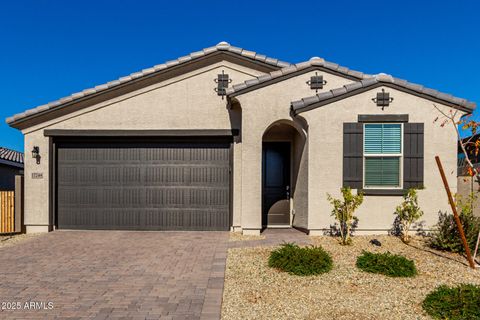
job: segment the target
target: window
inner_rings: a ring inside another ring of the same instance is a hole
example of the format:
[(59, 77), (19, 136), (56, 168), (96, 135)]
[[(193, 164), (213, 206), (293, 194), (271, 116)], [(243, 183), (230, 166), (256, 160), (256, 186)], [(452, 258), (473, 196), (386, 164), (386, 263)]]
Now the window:
[(369, 123), (364, 125), (364, 188), (371, 188), (386, 189), (391, 188), (401, 188), (401, 180), (402, 146), (402, 124), (396, 123)]

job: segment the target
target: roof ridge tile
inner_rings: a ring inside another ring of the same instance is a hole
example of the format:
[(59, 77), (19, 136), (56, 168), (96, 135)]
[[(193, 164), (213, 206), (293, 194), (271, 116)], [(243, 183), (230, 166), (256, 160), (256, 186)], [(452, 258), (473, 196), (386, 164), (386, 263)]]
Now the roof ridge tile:
[(359, 80), (370, 77), (359, 71), (352, 70), (346, 67), (340, 66), (336, 63), (326, 62), (323, 58), (313, 57), (310, 60), (301, 62), (296, 64), (289, 65), (279, 70), (276, 70), (269, 73), (270, 77), (265, 77), (265, 75), (256, 76), (258, 80), (259, 79), (258, 83), (249, 82), (248, 86), (243, 86), (239, 87), (235, 85), (228, 89), (227, 90), (227, 95), (238, 94), (240, 90), (243, 90), (255, 85), (269, 81), (292, 73), (298, 71), (304, 70), (310, 67), (323, 67), (327, 69), (331, 70), (353, 77)]
[(302, 98), (301, 100), (293, 101), (291, 103), (291, 109), (295, 114), (315, 108), (315, 104), (329, 99), (335, 97), (340, 97), (361, 88), (368, 88), (376, 84), (391, 84), (411, 90), (419, 94), (426, 95), (461, 107), (466, 111), (471, 112), (476, 107), (475, 103), (462, 98), (455, 97), (449, 94), (443, 93), (431, 88), (426, 88), (421, 85), (409, 82), (405, 80), (397, 78), (387, 74), (381, 73), (368, 78), (363, 79), (359, 81), (350, 83), (338, 88), (323, 92), (311, 97)]
[(236, 54), (280, 68), (292, 65), (290, 63), (278, 60), (256, 52), (247, 50), (237, 47), (232, 46), (227, 42), (223, 41), (214, 46), (205, 48), (199, 51), (195, 51), (189, 54), (173, 60), (166, 61), (165, 63), (156, 65), (117, 79), (106, 83), (98, 85), (93, 88), (88, 88), (57, 100), (49, 102), (41, 106), (42, 108), (37, 107), (29, 109), (25, 112), (18, 113), (6, 119), (6, 123), (10, 124), (41, 112), (47, 112), (51, 109), (57, 108), (63, 104), (71, 102), (108, 89), (154, 73), (163, 70), (200, 58), (214, 52), (222, 51), (223, 52), (230, 52)]

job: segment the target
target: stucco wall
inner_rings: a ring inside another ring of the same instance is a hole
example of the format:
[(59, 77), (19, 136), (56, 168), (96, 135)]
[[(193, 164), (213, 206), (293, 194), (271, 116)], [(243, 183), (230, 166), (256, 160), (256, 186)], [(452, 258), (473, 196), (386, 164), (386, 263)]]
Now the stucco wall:
[[(236, 84), (261, 73), (242, 66), (223, 61), (121, 96), (24, 130), (26, 154), (30, 154), (33, 146), (39, 146), (42, 159), (38, 166), (30, 156), (25, 158), (25, 222), (28, 231), (46, 231), (49, 224), (49, 139), (44, 136), (44, 129), (129, 129), (133, 130), (180, 129), (241, 129), (241, 136), (235, 138), (234, 146), (233, 201), (233, 227), (237, 230), (243, 229), (247, 233), (257, 233), (261, 227), (261, 172), (262, 138), (266, 130), (277, 121), (288, 123), (307, 136), (307, 141), (300, 155), (298, 138), (293, 141), (295, 161), (298, 173), (293, 202), (295, 216), (294, 225), (321, 232), (334, 222), (330, 216), (331, 208), (326, 198), (327, 192), (338, 197), (342, 183), (343, 122), (357, 122), (357, 114), (409, 114), (411, 122), (423, 122), (425, 126), (425, 190), (419, 191), (420, 204), (425, 212), (424, 220), (427, 227), (435, 224), (438, 210), (449, 211), (448, 204), (434, 160), (434, 155), (440, 155), (454, 193), (456, 189), (456, 138), (451, 126), (442, 127), (432, 122), (438, 114), (430, 101), (393, 89), (387, 89), (395, 99), (391, 106), (382, 111), (371, 100), (379, 88), (304, 113), (292, 119), (290, 112), (290, 102), (316, 94), (306, 83), (316, 71), (309, 72), (236, 97), (238, 104), (233, 110), (226, 109), (226, 102), (214, 92), (216, 75), (224, 70)], [(370, 231), (389, 229), (394, 219), (393, 211), (403, 198), (397, 196), (367, 196), (357, 214), (360, 220), (359, 228)], [(322, 91), (340, 87), (353, 81), (329, 73), (318, 71), (328, 82)], [(32, 172), (44, 175), (39, 179), (32, 179)]]
[[(310, 89), (306, 83), (316, 72), (312, 71), (254, 91), (248, 92), (236, 97), (242, 108), (242, 201), (242, 226), (246, 233), (258, 233), (261, 227), (261, 178), (262, 136), (270, 125), (281, 120), (290, 121), (299, 130), (306, 130), (300, 118), (292, 119), (290, 115), (290, 103), (295, 100), (314, 95), (315, 91)], [(321, 71), (317, 71), (328, 82), (321, 91), (330, 90), (352, 82), (351, 80)], [(309, 202), (307, 210), (311, 210)], [(302, 212), (296, 211), (301, 217)], [(307, 201), (303, 201), (306, 207)]]
[(296, 180), (295, 183), (295, 188), (293, 191), (293, 215), (292, 226), (308, 229), (308, 136), (305, 138), (296, 134), (294, 142), (294, 160)]
[[(424, 123), (424, 184), (426, 189), (419, 191), (419, 203), (425, 214), (421, 220), (425, 223), (425, 227), (429, 228), (437, 222), (438, 211), (449, 211), (447, 197), (433, 156), (440, 155), (452, 192), (456, 192), (457, 182), (456, 175), (457, 153), (457, 142), (454, 130), (450, 124), (442, 128), (439, 122), (434, 123), (434, 119), (441, 114), (434, 108), (432, 102), (404, 92), (389, 88), (385, 88), (395, 100), (392, 104), (383, 111), (371, 100), (381, 88), (377, 88), (301, 114), (308, 121), (309, 127), (309, 202), (310, 210), (308, 228), (314, 230), (328, 229), (334, 221), (330, 216), (331, 206), (327, 200), (327, 192), (336, 197), (340, 197), (340, 189), (342, 182), (343, 122), (357, 122), (359, 114), (409, 114), (409, 122), (417, 122)], [(358, 231), (367, 230), (371, 232), (390, 229), (394, 220), (395, 207), (402, 202), (402, 196), (365, 196), (364, 202), (357, 212), (359, 220)], [(448, 107), (437, 105), (448, 112)]]
[[(25, 138), (25, 151), (28, 155), (34, 146), (39, 146), (42, 159), (38, 166), (33, 158), (25, 157), (25, 222), (28, 231), (46, 231), (49, 224), (49, 201), (48, 197), (49, 181), (49, 140), (44, 135), (44, 129), (104, 129), (147, 130), (172, 129), (226, 129), (237, 128), (241, 124), (239, 116), (235, 111), (229, 111), (226, 107), (226, 99), (222, 99), (214, 90), (216, 86), (214, 80), (223, 69), (234, 82), (241, 82), (260, 74), (260, 72), (230, 62), (224, 61), (182, 75), (119, 97), (24, 130)], [(242, 166), (239, 162), (241, 155), (241, 147), (238, 142), (234, 144), (234, 159), (233, 226), (240, 224), (241, 207), (240, 202), (241, 196), (240, 179)], [(32, 179), (32, 173), (43, 173), (43, 179)]]
[(473, 214), (480, 217), (480, 188), (479, 183), (474, 180), (476, 179), (469, 176), (458, 176), (457, 181), (458, 191), (457, 189), (457, 193), (466, 199), (473, 192), (476, 198), (473, 204)]

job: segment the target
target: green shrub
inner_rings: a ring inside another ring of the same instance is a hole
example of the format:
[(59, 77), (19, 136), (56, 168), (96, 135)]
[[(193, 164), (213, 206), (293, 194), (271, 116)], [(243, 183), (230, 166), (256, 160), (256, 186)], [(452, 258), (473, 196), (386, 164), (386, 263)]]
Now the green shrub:
[(428, 294), (423, 303), (423, 309), (431, 316), (436, 319), (443, 319), (458, 320), (463, 319), (467, 320), (474, 319), (480, 319), (480, 286), (477, 286), (469, 284), (462, 284), (455, 287), (441, 286), (432, 292)]
[[(453, 214), (439, 213), (439, 220), (436, 226), (436, 230), (430, 233), (429, 246), (435, 249), (461, 253), (465, 252), (462, 242)], [(480, 218), (473, 215), (473, 204), (476, 198), (477, 197), (472, 194), (465, 199), (459, 196), (456, 196), (456, 203), (459, 210), (459, 217), (464, 230), (465, 235), (471, 251), (475, 246), (480, 228)]]
[(416, 189), (410, 188), (404, 196), (404, 200), (401, 205), (397, 206), (395, 213), (397, 216), (401, 229), (401, 238), (403, 242), (407, 243), (411, 240), (408, 234), (412, 224), (416, 221), (422, 216), (423, 216), (423, 212), (418, 205), (418, 197)]
[(304, 276), (311, 275), (316, 275), (328, 272), (332, 269), (333, 264), (331, 256), (321, 247), (304, 247), (302, 248), (295, 244), (291, 243), (285, 243), (280, 248), (271, 252), (268, 263), (269, 266), (296, 275)]
[(333, 209), (331, 215), (338, 221), (339, 225), (339, 231), (341, 238), (341, 244), (346, 245), (351, 244), (351, 232), (354, 225), (358, 223), (358, 218), (354, 215), (354, 211), (362, 204), (363, 200), (363, 194), (361, 193), (354, 195), (350, 187), (342, 188), (341, 187), (341, 191), (343, 199), (338, 199), (334, 198), (329, 194), (327, 194), (327, 198), (329, 202), (333, 205)]
[(391, 254), (390, 252), (384, 253), (374, 253), (363, 251), (361, 255), (357, 259), (356, 266), (360, 269), (367, 272), (374, 273), (378, 273), (386, 275), (392, 277), (412, 277), (416, 275), (417, 271), (415, 265), (413, 261), (406, 258), (404, 256)]

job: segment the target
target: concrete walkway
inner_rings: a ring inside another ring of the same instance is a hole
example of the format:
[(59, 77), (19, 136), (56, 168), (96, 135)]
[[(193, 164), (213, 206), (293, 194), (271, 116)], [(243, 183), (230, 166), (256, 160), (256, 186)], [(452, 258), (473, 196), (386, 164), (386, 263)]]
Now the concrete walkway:
[(78, 319), (82, 318), (107, 319), (219, 319), (220, 315), (229, 232), (151, 232), (107, 231), (57, 231), (29, 239), (11, 246), (0, 248), (0, 270), (2, 281), (0, 287), (0, 301), (15, 303), (4, 306), (0, 313), (0, 319), (47, 319), (61, 318)]
[(265, 239), (257, 240), (241, 241), (237, 241), (229, 242), (229, 248), (247, 247), (266, 246), (274, 246), (279, 245), (285, 243), (295, 243), (299, 245), (310, 245), (311, 241), (308, 235), (298, 230), (293, 228), (287, 229), (267, 229), (260, 234), (265, 235)]

